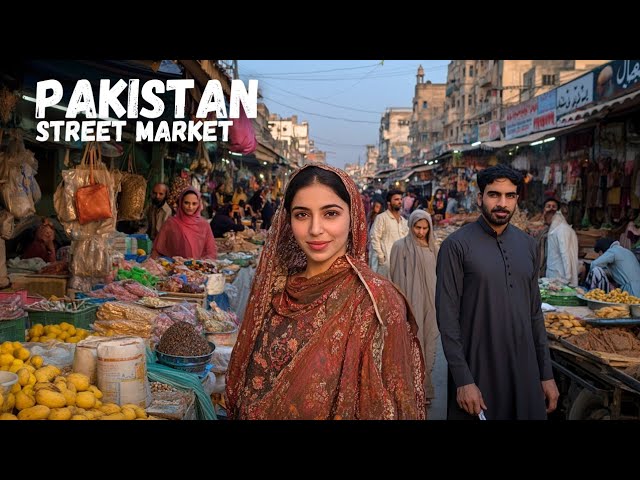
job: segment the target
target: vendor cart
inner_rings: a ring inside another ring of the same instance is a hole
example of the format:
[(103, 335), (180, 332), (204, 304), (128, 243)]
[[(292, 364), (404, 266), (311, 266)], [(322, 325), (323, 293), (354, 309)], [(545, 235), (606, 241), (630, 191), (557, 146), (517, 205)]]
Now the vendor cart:
[(557, 411), (554, 415), (570, 420), (640, 420), (640, 382), (615, 366), (615, 357), (606, 358), (580, 348), (548, 332), (550, 350), (555, 379), (560, 392), (560, 397)]

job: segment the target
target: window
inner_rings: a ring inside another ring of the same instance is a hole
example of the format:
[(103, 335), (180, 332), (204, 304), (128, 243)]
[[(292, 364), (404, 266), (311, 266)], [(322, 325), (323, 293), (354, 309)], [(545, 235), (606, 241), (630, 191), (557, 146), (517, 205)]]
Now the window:
[(287, 127), (285, 127), (287, 126), (283, 127), (282, 131), (283, 129), (283, 132), (285, 132), (287, 131)]
[(542, 78), (542, 83), (544, 86), (551, 85), (555, 85), (556, 83), (556, 76), (554, 75), (543, 75)]
[(422, 134), (421, 139), (422, 142), (427, 142), (428, 140), (429, 135), (427, 134)]
[(473, 77), (474, 75), (473, 66), (469, 66), (469, 77)]
[(422, 107), (423, 109), (427, 109), (428, 103), (427, 101), (423, 101)]
[(466, 75), (466, 67), (463, 67), (462, 72), (462, 76), (465, 77)]
[(460, 101), (458, 100), (456, 100), (456, 108), (459, 108), (460, 106)]

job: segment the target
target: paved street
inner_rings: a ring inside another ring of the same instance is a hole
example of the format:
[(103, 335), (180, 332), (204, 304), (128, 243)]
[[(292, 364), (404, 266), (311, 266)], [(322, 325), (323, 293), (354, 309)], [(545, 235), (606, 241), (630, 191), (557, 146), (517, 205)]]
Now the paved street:
[(436, 361), (432, 375), (436, 393), (432, 404), (428, 410), (427, 416), (429, 420), (446, 420), (446, 406), (447, 400), (446, 396), (447, 372), (447, 365), (440, 339), (440, 337), (437, 343)]

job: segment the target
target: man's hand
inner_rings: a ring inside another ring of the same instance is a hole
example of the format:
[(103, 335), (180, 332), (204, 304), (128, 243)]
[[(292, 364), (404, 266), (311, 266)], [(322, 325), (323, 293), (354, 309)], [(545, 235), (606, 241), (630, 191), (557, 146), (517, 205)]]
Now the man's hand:
[(549, 413), (553, 412), (556, 409), (559, 396), (559, 392), (554, 379), (550, 379), (541, 382), (543, 392), (545, 396), (547, 403), (547, 407), (546, 412)]
[(479, 415), (481, 410), (488, 410), (483, 400), (481, 392), (475, 383), (466, 385), (457, 388), (457, 402), (461, 409), (472, 415)]
[(385, 264), (385, 260), (384, 257), (379, 257), (378, 255), (378, 261), (379, 265), (383, 265)]

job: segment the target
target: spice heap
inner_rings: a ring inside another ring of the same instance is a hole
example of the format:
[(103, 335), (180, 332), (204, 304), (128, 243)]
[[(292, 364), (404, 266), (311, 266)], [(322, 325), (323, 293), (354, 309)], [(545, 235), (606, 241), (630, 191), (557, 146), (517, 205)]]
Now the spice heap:
[(203, 336), (198, 333), (195, 327), (185, 322), (177, 322), (168, 328), (162, 336), (156, 350), (162, 353), (169, 355), (190, 357), (205, 355), (211, 353), (211, 347)]

